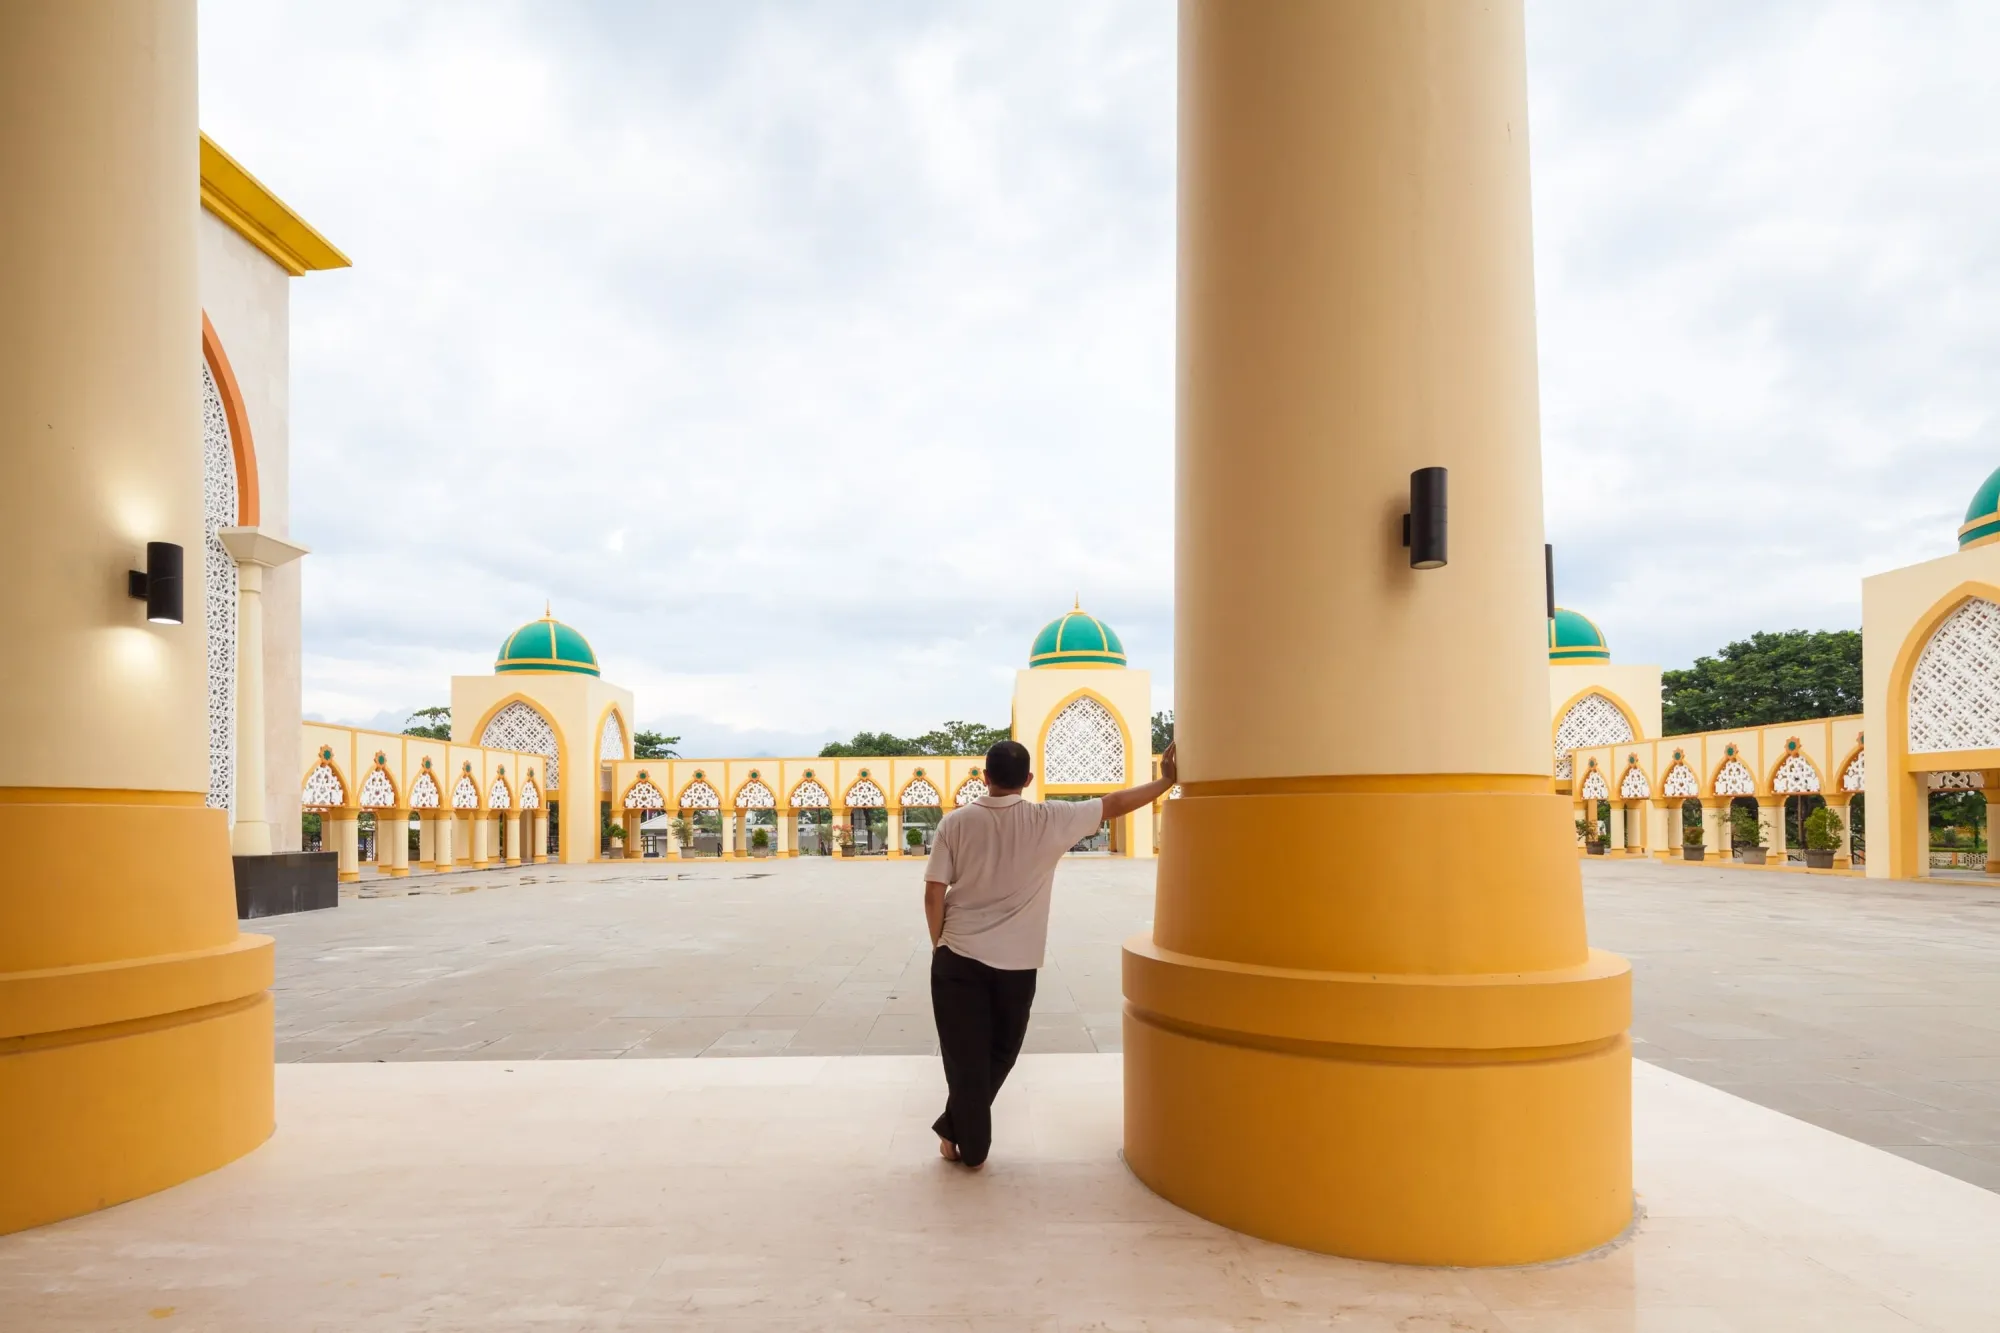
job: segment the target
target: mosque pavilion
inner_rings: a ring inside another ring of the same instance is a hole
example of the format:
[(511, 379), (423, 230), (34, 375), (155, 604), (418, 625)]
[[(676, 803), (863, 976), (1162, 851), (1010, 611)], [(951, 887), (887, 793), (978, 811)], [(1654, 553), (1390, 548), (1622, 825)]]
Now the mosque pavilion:
[[(1930, 794), (2000, 787), (2000, 471), (1978, 488), (1950, 553), (1863, 580), (1864, 712), (1725, 732), (1663, 736), (1659, 666), (1618, 663), (1597, 621), (1547, 604), (1521, 3), (1266, 5), (1190, 0), (1181, 8), (1175, 610), (1178, 789), (1090, 840), (1111, 857), (1154, 859), (1154, 917), (1121, 948), (1120, 1162), (1155, 1195), (1237, 1233), (1350, 1258), (1453, 1268), (1526, 1264), (1591, 1253), (1635, 1226), (1630, 965), (1587, 941), (1580, 857), (1707, 858), (1782, 873), (1925, 878)], [(637, 704), (581, 630), (546, 613), (501, 635), (491, 672), (452, 677), (449, 741), (301, 719), (301, 559), (290, 525), (289, 284), (348, 259), (197, 128), (194, 0), (0, 5), (0, 86), (33, 112), (0, 123), (0, 287), (11, 299), (0, 408), (11, 676), (0, 703), (0, 839), (14, 854), (0, 892), (0, 1234), (41, 1226), (173, 1187), (254, 1151), (275, 1132), (273, 938), (241, 929), (242, 918), (314, 903), (299, 883), (651, 855), (902, 857), (946, 811), (984, 792), (980, 756), (639, 758)], [(1151, 683), (1107, 623), (1076, 605), (1030, 637), (1009, 708), (1047, 798), (1088, 796), (1151, 776)], [(1788, 813), (1828, 805), (1849, 815), (1833, 853), (1790, 846)], [(1734, 845), (1743, 807), (1758, 811), (1757, 845)], [(1434, 510), (1416, 503), (1418, 474), (1435, 474)]]

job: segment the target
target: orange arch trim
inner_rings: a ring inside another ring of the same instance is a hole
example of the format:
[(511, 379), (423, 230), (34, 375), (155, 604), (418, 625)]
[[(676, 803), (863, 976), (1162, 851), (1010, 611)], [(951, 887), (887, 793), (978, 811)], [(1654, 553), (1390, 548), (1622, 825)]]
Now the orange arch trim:
[(202, 315), (202, 352), (218, 388), (231, 438), (237, 477), (237, 526), (256, 526), (260, 519), (260, 492), (254, 443), (240, 389), (232, 368), (205, 310)]

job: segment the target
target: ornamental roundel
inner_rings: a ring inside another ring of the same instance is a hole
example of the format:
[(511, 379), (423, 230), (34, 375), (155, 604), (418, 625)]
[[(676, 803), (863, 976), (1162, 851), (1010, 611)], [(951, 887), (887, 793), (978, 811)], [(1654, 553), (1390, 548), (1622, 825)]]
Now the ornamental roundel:
[(1928, 774), (1927, 785), (1930, 791), (1958, 791), (1984, 789), (1983, 771), (1935, 771)]
[(800, 783), (793, 793), (791, 803), (795, 809), (821, 809), (831, 807), (830, 793), (817, 781), (809, 777)]
[(736, 799), (736, 807), (748, 810), (775, 809), (777, 803), (775, 795), (769, 787), (758, 778), (754, 776), (739, 789)]
[(1634, 764), (1628, 766), (1621, 779), (1619, 793), (1621, 799), (1632, 800), (1650, 798), (1650, 786), (1644, 772)]
[(846, 804), (850, 808), (883, 808), (886, 802), (883, 792), (871, 779), (864, 777), (855, 782), (848, 790)]
[(666, 806), (665, 796), (654, 784), (642, 777), (632, 785), (625, 796), (624, 805), (626, 809), (653, 810), (664, 810)]
[(511, 794), (504, 780), (497, 777), (490, 786), (488, 796), (487, 805), (488, 809), (508, 809), (511, 805)]
[(209, 781), (206, 806), (233, 811), (234, 792), (236, 676), (238, 620), (238, 578), (235, 562), (219, 539), (219, 529), (237, 525), (239, 514), (235, 456), (223, 400), (205, 356), (200, 367), (203, 435), (203, 527), (204, 622), (207, 652)]
[(1810, 762), (1802, 754), (1792, 753), (1780, 765), (1772, 778), (1772, 789), (1776, 794), (1807, 794), (1820, 792), (1820, 778)]
[(530, 705), (517, 699), (499, 710), (486, 725), (478, 742), (482, 747), (536, 754), (543, 757), (547, 784), (551, 791), (558, 791), (560, 786), (558, 749), (553, 729), (546, 717)]
[(1608, 799), (1609, 795), (1608, 785), (1601, 770), (1592, 769), (1583, 780), (1580, 794), (1586, 799)]
[(940, 793), (926, 778), (918, 777), (907, 784), (902, 794), (901, 803), (904, 807), (939, 807), (941, 803)]
[(430, 772), (425, 771), (420, 773), (411, 786), (410, 797), (410, 809), (437, 809), (441, 802), (441, 794)]
[(1851, 792), (1865, 792), (1865, 750), (1858, 752), (1842, 773), (1840, 782), (1841, 790)]
[(1553, 775), (1560, 780), (1573, 776), (1571, 752), (1578, 748), (1618, 744), (1636, 739), (1626, 715), (1609, 699), (1598, 692), (1581, 697), (1567, 709), (1557, 727), (1553, 746), (1555, 762)]
[(1685, 762), (1676, 762), (1668, 772), (1663, 785), (1663, 792), (1667, 797), (1698, 798), (1700, 794), (1698, 779), (1693, 771)]
[(2000, 605), (1977, 597), (1964, 603), (1942, 622), (1926, 644), (1913, 670), (1908, 693), (1908, 744), (1910, 751), (1927, 752), (2000, 747)]
[(396, 795), (393, 784), (385, 771), (375, 767), (367, 776), (360, 791), (358, 801), (359, 807), (372, 809), (393, 808), (396, 804)]
[(524, 781), (520, 801), (520, 807), (524, 810), (540, 809), (541, 802), (539, 789), (533, 778), (529, 777)]
[(1749, 769), (1739, 759), (1731, 758), (1719, 769), (1714, 786), (1714, 794), (1721, 796), (1749, 796), (1755, 794), (1755, 780)]
[(452, 805), (454, 809), (476, 809), (481, 805), (476, 785), (468, 775), (462, 775), (454, 786)]
[(978, 777), (971, 777), (961, 784), (955, 796), (955, 805), (962, 807), (971, 804), (988, 794), (988, 785)]
[(698, 776), (683, 789), (678, 802), (678, 807), (684, 809), (720, 809), (721, 804), (719, 795), (713, 786)]
[(330, 763), (322, 761), (309, 774), (301, 792), (301, 806), (310, 809), (323, 809), (345, 805), (345, 789)]
[(624, 730), (618, 714), (614, 711), (607, 714), (600, 737), (599, 756), (602, 761), (620, 761), (626, 759)]
[(1126, 771), (1125, 740), (1122, 729), (1108, 707), (1088, 695), (1075, 698), (1061, 709), (1049, 725), (1041, 755), (1042, 778), (1046, 784), (1124, 784)]

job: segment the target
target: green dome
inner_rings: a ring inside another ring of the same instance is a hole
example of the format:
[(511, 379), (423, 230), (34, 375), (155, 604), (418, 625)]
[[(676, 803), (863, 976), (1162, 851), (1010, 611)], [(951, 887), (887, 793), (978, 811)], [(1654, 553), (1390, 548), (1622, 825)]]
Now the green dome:
[(1563, 608), (1557, 608), (1554, 617), (1549, 623), (1549, 659), (1552, 664), (1588, 662), (1609, 663), (1610, 656), (1604, 636), (1595, 624), (1582, 614)]
[(1125, 666), (1127, 662), (1122, 643), (1115, 632), (1101, 621), (1081, 611), (1080, 602), (1073, 610), (1045, 626), (1035, 638), (1030, 655), (1030, 667)]
[(523, 626), (512, 633), (503, 644), (495, 663), (495, 674), (514, 672), (571, 672), (596, 676), (600, 674), (593, 650), (578, 630), (556, 620), (545, 611), (544, 617)]
[(1961, 548), (1982, 544), (2000, 536), (2000, 470), (1995, 470), (1979, 487), (1967, 509), (1964, 523), (1958, 531), (1958, 543)]

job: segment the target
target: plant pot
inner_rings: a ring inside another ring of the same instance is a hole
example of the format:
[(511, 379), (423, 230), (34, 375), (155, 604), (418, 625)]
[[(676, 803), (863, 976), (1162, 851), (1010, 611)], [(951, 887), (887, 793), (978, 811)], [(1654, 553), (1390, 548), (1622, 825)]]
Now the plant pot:
[(1599, 841), (1586, 840), (1585, 845), (1586, 854), (1594, 856), (1602, 856), (1605, 852), (1606, 844)]
[(1831, 869), (1835, 853), (1833, 849), (1820, 850), (1809, 849), (1805, 850), (1805, 862), (1808, 868), (1823, 869)]
[(1703, 862), (1705, 858), (1705, 845), (1684, 845), (1682, 849), (1684, 860), (1690, 862)]
[(1766, 851), (1762, 848), (1747, 848), (1736, 851), (1737, 860), (1745, 864), (1760, 866), (1766, 864)]

